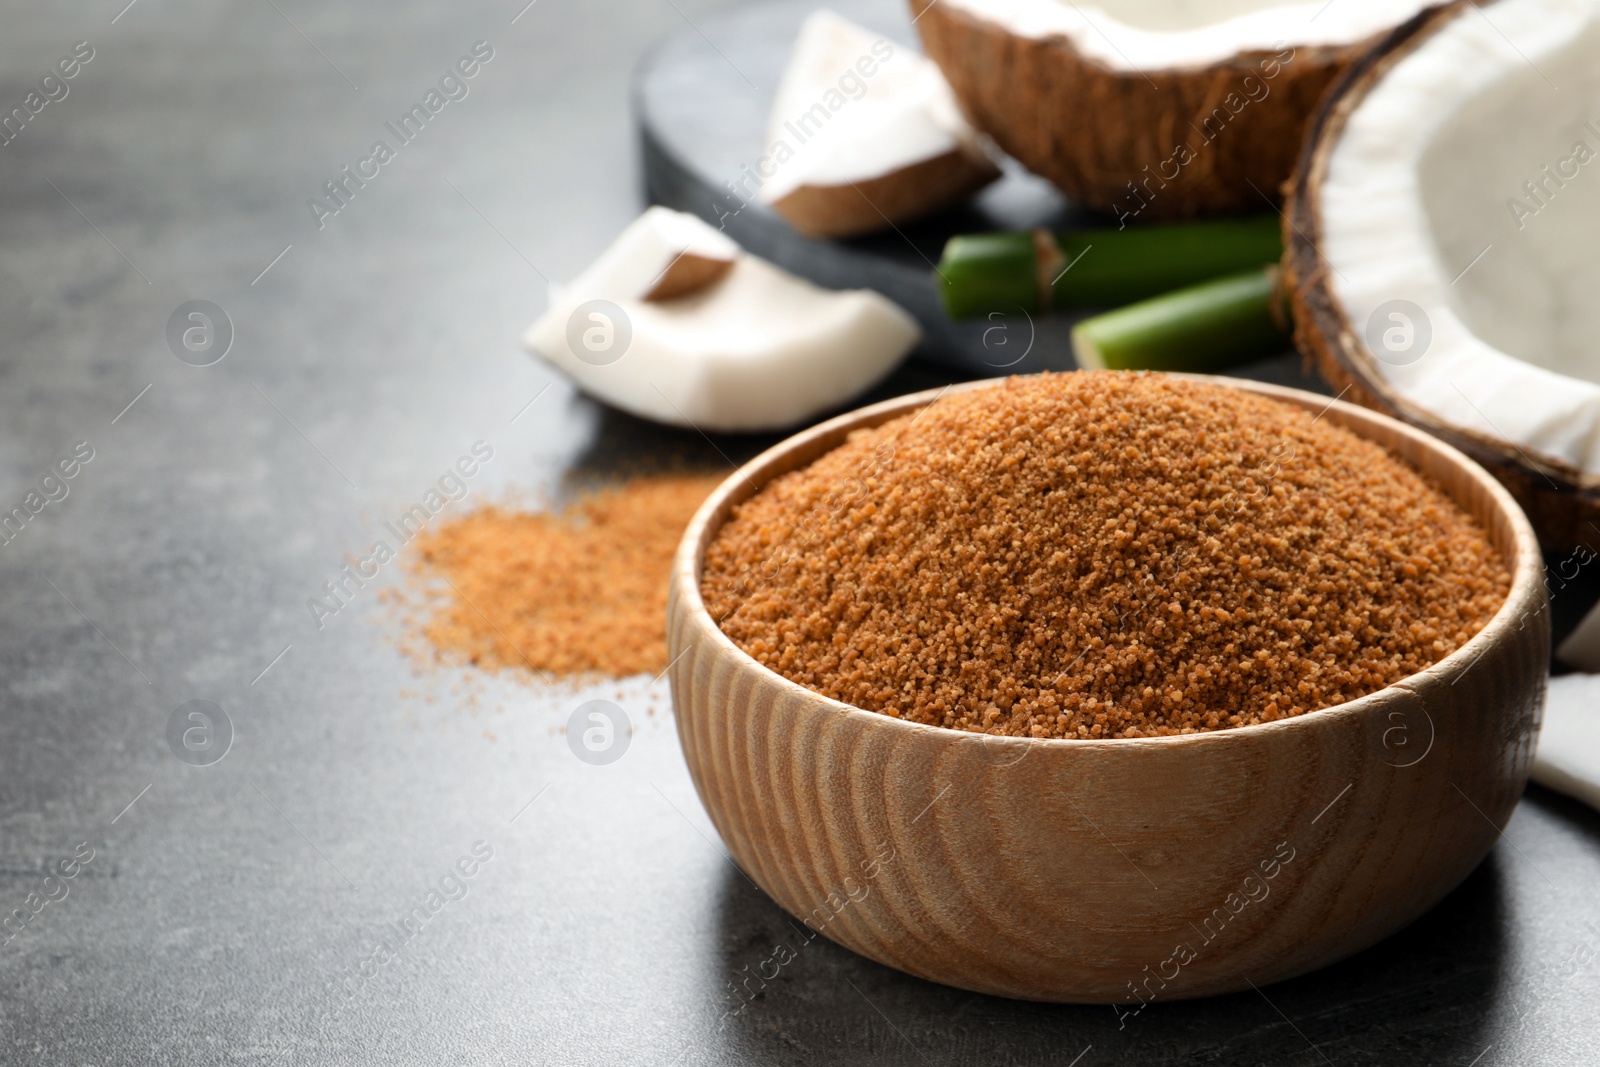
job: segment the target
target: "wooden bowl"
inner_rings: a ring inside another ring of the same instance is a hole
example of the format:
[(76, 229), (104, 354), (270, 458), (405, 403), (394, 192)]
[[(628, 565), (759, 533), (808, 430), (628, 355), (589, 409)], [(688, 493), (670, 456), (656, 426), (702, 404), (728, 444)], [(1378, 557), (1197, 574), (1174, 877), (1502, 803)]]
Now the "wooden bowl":
[(801, 467), (842, 443), (849, 433), (926, 406), (938, 392), (914, 394), (844, 415), (792, 437), (743, 467), (711, 496), (687, 528), (671, 581), (668, 630), (671, 683), (680, 741), (703, 804), (741, 869), (805, 927), (887, 966), (972, 991), (1036, 1000), (1127, 1004), (1224, 993), (1291, 977), (1348, 956), (1407, 925), (1459, 884), (1493, 846), (1525, 787), (1542, 712), (1549, 654), (1548, 608), (1539, 549), (1529, 523), (1503, 486), (1459, 452), (1389, 417), (1308, 393), (1251, 382), (1210, 379), (1300, 406), (1390, 449), (1430, 475), (1484, 527), (1514, 574), (1510, 596), (1487, 628), (1428, 671), (1348, 704), (1272, 723), (1188, 736), (1094, 741), (990, 737), (898, 720), (823, 697), (759, 665), (721, 632), (701, 602), (699, 582), (705, 549), (732, 509), (776, 476)]

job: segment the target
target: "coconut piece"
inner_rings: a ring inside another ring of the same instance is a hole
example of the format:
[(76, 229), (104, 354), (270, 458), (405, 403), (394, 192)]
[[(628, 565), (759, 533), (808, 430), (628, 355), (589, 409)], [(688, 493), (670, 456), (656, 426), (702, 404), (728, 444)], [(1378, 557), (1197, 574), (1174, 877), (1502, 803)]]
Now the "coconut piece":
[[(740, 249), (723, 234), (693, 216), (654, 206), (628, 227), (602, 255), (570, 285), (553, 290), (551, 306), (525, 334), (524, 344), (595, 397), (642, 418), (709, 431), (759, 431), (788, 427), (844, 403), (885, 377), (916, 343), (921, 333), (908, 313), (874, 291), (826, 291)], [(698, 277), (724, 261), (716, 276), (673, 298), (661, 299), (686, 258), (710, 260), (712, 267), (689, 267)]]
[(687, 295), (707, 286), (719, 279), (731, 269), (736, 257), (717, 258), (685, 250), (674, 257), (642, 299), (646, 301), (665, 301)]
[(1532, 769), (1532, 780), (1600, 810), (1600, 674), (1571, 674), (1550, 679), (1541, 729)]
[(771, 175), (763, 184), (760, 196), (798, 230), (811, 236), (838, 237), (869, 233), (955, 205), (1001, 175), (975, 132), (960, 112), (948, 85), (934, 63), (827, 10), (818, 10), (806, 19), (779, 87), (769, 129)]
[(1303, 127), (1325, 89), (1374, 39), (1429, 5), (1427, 0), (1346, 0), (1285, 3), (1268, 0), (1128, 0), (1100, 7), (1053, 0), (910, 0), (927, 54), (939, 64), (968, 117), (1003, 149), (1085, 205), (1141, 221), (1260, 210), (1290, 174)]
[(610, 298), (662, 300), (685, 295), (713, 282), (731, 267), (742, 251), (732, 239), (693, 216), (659, 207), (651, 207), (610, 245), (587, 271), (607, 280)]
[(1600, 220), (1600, 85), (1592, 61), (1600, 45), (1600, 3), (1595, 0), (1501, 0), (1478, 9), (1463, 5), (1420, 18), (1359, 64), (1328, 98), (1307, 137), (1286, 229), (1286, 278), (1293, 297), (1298, 341), (1328, 380), (1365, 404), (1393, 414), (1460, 447), (1497, 475), (1525, 507), (1546, 549), (1600, 546), (1600, 306), (1594, 299), (1600, 276), (1591, 248)]

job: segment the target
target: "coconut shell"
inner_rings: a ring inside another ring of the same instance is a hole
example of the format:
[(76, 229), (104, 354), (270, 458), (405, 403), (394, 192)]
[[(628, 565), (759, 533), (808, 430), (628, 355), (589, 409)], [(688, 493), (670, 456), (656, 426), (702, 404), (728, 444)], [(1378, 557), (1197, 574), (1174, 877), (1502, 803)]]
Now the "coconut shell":
[(1467, 6), (1459, 3), (1424, 12), (1397, 28), (1352, 66), (1331, 90), (1307, 130), (1286, 208), (1284, 277), (1295, 319), (1295, 343), (1321, 375), (1347, 398), (1400, 419), (1443, 440), (1471, 456), (1504, 484), (1526, 511), (1544, 548), (1563, 551), (1600, 539), (1600, 476), (1586, 473), (1554, 457), (1535, 454), (1503, 438), (1447, 423), (1399, 394), (1384, 378), (1378, 361), (1364, 343), (1362, 326), (1349, 320), (1331, 288), (1329, 268), (1320, 251), (1325, 232), (1320, 209), (1320, 195), (1331, 156), (1353, 111), (1390, 69), (1456, 17), (1464, 17)]
[(822, 238), (850, 237), (878, 231), (958, 204), (1000, 176), (1000, 170), (988, 159), (955, 149), (872, 179), (839, 185), (803, 185), (770, 205), (803, 235)]
[(1081, 54), (1066, 38), (1032, 39), (1016, 35), (1004, 26), (937, 0), (909, 0), (927, 53), (940, 66), (970, 121), (1026, 167), (1056, 184), (1070, 199), (1124, 218), (1146, 221), (1259, 211), (1276, 204), (1294, 163), (1303, 130), (1324, 91), (1372, 41), (1337, 47), (1299, 47), (1286, 62), (1270, 52), (1243, 52), (1221, 63), (1188, 69), (1119, 72)]
[(733, 268), (733, 258), (718, 258), (691, 253), (686, 251), (676, 256), (643, 297), (644, 301), (657, 302), (672, 300), (700, 290), (725, 276)]

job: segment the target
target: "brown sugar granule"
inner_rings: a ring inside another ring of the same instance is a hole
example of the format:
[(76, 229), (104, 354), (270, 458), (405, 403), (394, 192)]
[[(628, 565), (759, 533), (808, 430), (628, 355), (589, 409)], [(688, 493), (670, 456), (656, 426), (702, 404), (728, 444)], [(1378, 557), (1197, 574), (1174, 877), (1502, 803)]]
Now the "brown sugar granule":
[(522, 669), (559, 675), (599, 674), (616, 677), (664, 670), (666, 601), (671, 562), (686, 523), (722, 478), (696, 475), (644, 478), (588, 496), (557, 513), (527, 513), (489, 505), (421, 535), (414, 573), (437, 600), (421, 631), (440, 657), (492, 669)]
[(1237, 390), (1154, 375), (1080, 372), (1014, 378), (997, 387), (950, 395), (923, 411), (862, 432), (804, 469), (779, 477), (735, 511), (708, 550), (701, 587), (707, 605), (727, 635), (761, 663), (816, 692), (872, 711), (947, 728), (1049, 738), (1114, 738), (1186, 733), (1261, 723), (1325, 708), (1380, 689), (1441, 659), (1479, 631), (1509, 594), (1509, 572), (1479, 526), (1421, 474), (1378, 446), (1297, 408)]

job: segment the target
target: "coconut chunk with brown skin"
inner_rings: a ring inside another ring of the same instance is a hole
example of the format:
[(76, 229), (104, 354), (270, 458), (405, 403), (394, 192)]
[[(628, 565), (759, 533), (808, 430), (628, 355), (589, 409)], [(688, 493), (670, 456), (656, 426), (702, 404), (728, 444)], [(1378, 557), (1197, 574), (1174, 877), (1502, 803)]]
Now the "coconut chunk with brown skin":
[(1129, 0), (1088, 5), (1058, 0), (909, 0), (926, 52), (941, 67), (968, 118), (1004, 150), (1080, 203), (1116, 214), (1123, 223), (1262, 210), (1275, 199), (1292, 169), (1304, 126), (1326, 87), (1377, 38), (1429, 5), (1427, 0), (1346, 0), (1285, 3), (1268, 0)]
[(957, 204), (1001, 175), (979, 136), (962, 115), (936, 64), (827, 10), (818, 10), (805, 20), (776, 96), (768, 134), (768, 153), (757, 167), (763, 182), (760, 197), (803, 234), (824, 237), (852, 236), (884, 229)]
[(566, 287), (552, 287), (550, 307), (524, 335), (524, 344), (588, 393), (627, 412), (659, 422), (710, 431), (760, 431), (787, 428), (843, 404), (885, 377), (920, 339), (920, 331), (908, 313), (874, 291), (826, 291), (744, 251), (722, 233), (693, 216), (654, 206), (628, 227), (588, 270)]
[[(1510, 443), (1584, 474), (1600, 476), (1600, 264), (1594, 257), (1600, 229), (1600, 80), (1592, 73), (1600, 39), (1600, 5), (1590, 0), (1503, 0), (1487, 8), (1493, 19), (1454, 17), (1378, 81), (1346, 120), (1317, 191), (1324, 230), (1322, 251), (1333, 272), (1329, 285), (1344, 315), (1363, 339), (1375, 315), (1380, 322), (1371, 370), (1403, 397), (1453, 425)], [(1570, 93), (1555, 94), (1529, 62)], [(1422, 314), (1390, 307), (1402, 299)]]

